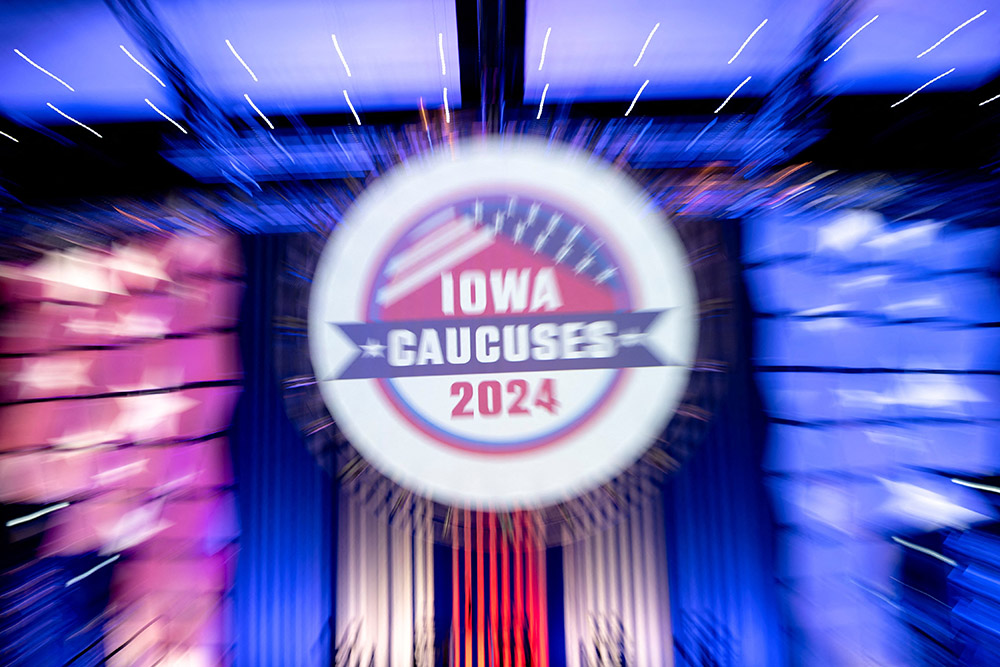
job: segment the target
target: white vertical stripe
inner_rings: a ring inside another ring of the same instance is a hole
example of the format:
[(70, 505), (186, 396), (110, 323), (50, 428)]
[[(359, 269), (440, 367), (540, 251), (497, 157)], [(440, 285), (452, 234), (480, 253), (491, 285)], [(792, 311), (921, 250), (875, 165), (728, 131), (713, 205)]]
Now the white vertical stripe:
[(584, 609), (584, 622), (585, 632), (583, 633), (584, 649), (588, 665), (597, 664), (597, 653), (596, 646), (597, 632), (599, 628), (599, 619), (597, 615), (597, 584), (594, 574), (595, 569), (594, 554), (597, 548), (597, 537), (596, 532), (591, 532), (587, 538), (583, 550), (583, 568), (586, 581), (586, 593)]
[[(634, 599), (637, 664), (646, 665), (652, 665), (656, 655), (651, 653), (650, 632), (647, 601), (648, 593), (643, 565), (643, 545), (642, 541), (643, 531), (641, 522), (639, 501), (634, 499), (630, 506), (630, 530), (632, 538), (631, 546), (632, 572), (635, 585), (633, 589)], [(634, 498), (642, 492), (637, 490)]]
[(562, 530), (563, 551), (564, 589), (565, 649), (567, 661), (567, 667), (580, 667), (578, 655), (573, 649), (577, 644), (578, 631), (576, 621), (576, 595), (577, 591), (574, 562), (574, 548), (568, 527), (564, 526)]
[(420, 666), (424, 665), (425, 657), (424, 641), (426, 628), (424, 622), (425, 598), (425, 568), (423, 559), (425, 552), (423, 547), (424, 519), (423, 515), (424, 507), (422, 498), (415, 501), (412, 536), (413, 540), (412, 546), (413, 552), (413, 577), (414, 639), (416, 646), (415, 663)]
[[(631, 525), (626, 515), (619, 523), (618, 538), (619, 560), (619, 573), (621, 584), (622, 598), (621, 602), (625, 652), (627, 664), (637, 664), (637, 658), (635, 650), (635, 614), (633, 605), (635, 581), (633, 577), (631, 554), (632, 543)], [(631, 508), (627, 505), (626, 512)]]
[[(606, 551), (605, 566), (606, 574), (608, 581), (608, 615), (611, 620), (611, 629), (612, 639), (615, 646), (620, 641), (623, 628), (621, 602), (621, 593), (622, 585), (619, 578), (618, 545), (618, 521), (613, 521), (606, 531), (605, 542)], [(616, 662), (619, 662), (620, 656), (616, 653)]]
[[(375, 665), (378, 667), (388, 665), (390, 632), (389, 621), (389, 611), (392, 601), (389, 594), (389, 570), (388, 527), (387, 514), (381, 507), (376, 507), (374, 511), (376, 519), (376, 542), (375, 561), (376, 580), (375, 584), (377, 600), (376, 611), (376, 640)], [(381, 505), (381, 498), (385, 492), (384, 487), (380, 484), (376, 494), (376, 503)]]
[(665, 665), (668, 661), (664, 654), (666, 650), (662, 642), (662, 629), (659, 605), (659, 595), (657, 595), (657, 576), (656, 561), (659, 556), (656, 549), (655, 528), (653, 524), (653, 514), (651, 501), (647, 500), (643, 503), (642, 511), (644, 575), (647, 594), (648, 632), (651, 656), (654, 658), (651, 664), (656, 665)]

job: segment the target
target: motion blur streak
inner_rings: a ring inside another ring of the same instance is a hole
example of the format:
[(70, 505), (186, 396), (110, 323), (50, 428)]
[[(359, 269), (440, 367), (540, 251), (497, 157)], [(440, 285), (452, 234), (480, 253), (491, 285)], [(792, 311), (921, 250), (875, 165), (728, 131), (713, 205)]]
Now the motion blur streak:
[[(229, 621), (228, 589), (231, 583), (237, 533), (228, 448), (224, 433), (238, 392), (241, 373), (232, 331), (239, 294), (240, 260), (231, 236), (133, 234), (109, 244), (77, 244), (41, 253), (26, 245), (27, 262), (0, 264), (7, 311), (0, 333), (0, 414), (0, 495), (6, 511), (20, 514), (6, 523), (13, 557), (26, 559), (4, 577), (5, 606), (11, 617), (0, 628), (7, 664), (60, 664), (74, 660), (82, 664), (149, 665), (159, 662), (202, 664), (219, 661), (230, 650), (222, 629)], [(65, 637), (30, 619), (53, 615), (66, 602), (50, 588), (58, 582), (76, 601), (70, 608), (91, 613)]]

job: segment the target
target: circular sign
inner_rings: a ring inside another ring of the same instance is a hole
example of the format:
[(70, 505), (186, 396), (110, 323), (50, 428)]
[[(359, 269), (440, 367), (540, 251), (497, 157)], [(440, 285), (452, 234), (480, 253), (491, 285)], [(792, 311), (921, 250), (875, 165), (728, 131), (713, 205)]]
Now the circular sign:
[(635, 461), (665, 427), (684, 392), (697, 343), (695, 289), (680, 238), (640, 189), (617, 171), (558, 145), (523, 140), (464, 142), (423, 162), (399, 166), (365, 191), (325, 247), (315, 273), (309, 306), (309, 349), (316, 377), (329, 410), (356, 449), (383, 473), (413, 491), (445, 502), (494, 507), (526, 507), (566, 500), (607, 481)]

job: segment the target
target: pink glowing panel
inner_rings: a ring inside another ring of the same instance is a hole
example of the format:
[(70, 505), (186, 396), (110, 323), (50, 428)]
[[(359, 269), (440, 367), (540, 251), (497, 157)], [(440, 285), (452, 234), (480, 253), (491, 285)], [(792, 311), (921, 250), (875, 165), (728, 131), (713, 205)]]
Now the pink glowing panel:
[(115, 581), (134, 599), (147, 595), (165, 592), (174, 592), (193, 596), (201, 594), (216, 594), (225, 591), (232, 579), (234, 562), (229, 553), (223, 553), (213, 556), (165, 560), (141, 559), (137, 558), (119, 562), (116, 566)]
[(148, 347), (147, 363), (155, 367), (174, 367), (183, 372), (183, 382), (190, 383), (237, 379), (242, 375), (238, 355), (238, 345), (235, 334), (225, 335), (201, 336), (184, 339), (176, 339), (163, 341), (152, 344)]
[(67, 449), (98, 445), (119, 440), (118, 434), (109, 428), (113, 423), (119, 411), (112, 399), (94, 400), (72, 400), (12, 405), (0, 408), (0, 452), (29, 449), (51, 446)]
[(176, 292), (183, 300), (172, 323), (175, 330), (188, 332), (236, 326), (243, 288), (241, 283), (229, 281), (220, 281), (212, 279), (193, 279), (178, 287)]
[(234, 509), (228, 495), (220, 495), (210, 499), (188, 500), (169, 500), (164, 505), (162, 515), (169, 525), (162, 533), (162, 538), (176, 540), (192, 544), (196, 542), (201, 545), (216, 545), (233, 539), (237, 535)]
[(96, 388), (91, 378), (92, 369), (99, 356), (96, 351), (69, 351), (46, 355), (16, 358), (0, 359), (0, 376), (3, 380), (0, 390), (0, 397), (5, 401), (16, 401), (55, 397), (65, 397), (94, 394)]
[(192, 275), (209, 276), (239, 276), (243, 274), (243, 269), (238, 237), (231, 235), (209, 237), (187, 236), (176, 237), (167, 242), (165, 249), (170, 258), (167, 264), (167, 271), (178, 280)]

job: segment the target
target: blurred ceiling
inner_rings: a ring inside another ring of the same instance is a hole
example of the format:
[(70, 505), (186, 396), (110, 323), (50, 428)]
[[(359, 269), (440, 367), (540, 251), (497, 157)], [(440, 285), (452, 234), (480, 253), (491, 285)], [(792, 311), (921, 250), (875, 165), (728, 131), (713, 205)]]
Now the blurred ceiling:
[[(821, 0), (677, 0), (667, 3), (632, 0), (528, 0), (527, 7), (525, 63), (525, 100), (537, 103), (546, 84), (550, 85), (546, 98), (551, 101), (631, 100), (645, 80), (649, 80), (641, 99), (676, 98), (724, 98), (748, 76), (753, 77), (741, 91), (742, 95), (761, 97), (803, 56), (809, 32), (827, 13), (831, 3)], [(871, 0), (854, 4), (850, 18), (834, 38), (828, 56), (858, 29), (864, 29), (819, 69), (816, 90), (822, 94), (906, 94), (950, 68), (956, 69), (934, 87), (940, 91), (973, 90), (1000, 72), (1000, 4), (978, 0), (927, 1)], [(980, 16), (921, 58), (916, 57), (951, 31), (992, 4), (995, 9)]]
[[(675, 0), (669, 3), (631, 0), (283, 0), (5, 0), (0, 13), (0, 188), (41, 197), (113, 189), (119, 192), (164, 189), (191, 179), (163, 159), (164, 143), (179, 147), (203, 171), (215, 168), (200, 152), (219, 145), (210, 128), (240, 136), (272, 133), (259, 141), (296, 140), (337, 127), (364, 129), (418, 122), (421, 108), (440, 117), (455, 110), (496, 130), (509, 120), (539, 124), (538, 132), (565, 118), (658, 119), (657, 141), (679, 149), (692, 164), (724, 159), (740, 146), (758, 146), (791, 127), (791, 136), (776, 154), (855, 168), (996, 167), (1000, 147), (1000, 0), (918, 0)], [(676, 155), (650, 155), (647, 165), (677, 165)], [(797, 133), (796, 124), (806, 117), (812, 125)], [(813, 137), (796, 148), (794, 136)], [(703, 151), (687, 151), (701, 137)]]
[[(443, 88), (449, 88), (449, 104), (461, 106), (455, 4), (446, 0), (357, 0), (350, 2), (295, 0), (280, 2), (221, 0), (155, 0), (149, 4), (164, 31), (188, 62), (191, 71), (227, 114), (255, 113), (243, 95), (247, 95), (267, 115), (350, 112), (342, 90), (346, 90), (357, 110), (415, 109), (421, 97), (433, 109), (443, 104)], [(26, 117), (48, 126), (68, 122), (46, 106), (47, 101), (84, 123), (161, 120), (145, 99), (178, 120), (183, 112), (166, 74), (144, 44), (137, 43), (104, 0), (6, 0), (0, 7), (0, 110), (13, 118)], [(15, 49), (71, 86), (72, 90), (29, 64)], [(128, 54), (152, 72), (147, 74)]]

